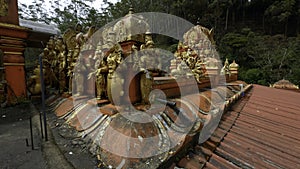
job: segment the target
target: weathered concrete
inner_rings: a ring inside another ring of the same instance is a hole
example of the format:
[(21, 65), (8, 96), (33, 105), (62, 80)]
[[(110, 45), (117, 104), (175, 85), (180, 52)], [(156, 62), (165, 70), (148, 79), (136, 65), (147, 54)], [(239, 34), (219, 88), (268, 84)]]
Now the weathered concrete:
[[(1, 149), (0, 158), (0, 168), (13, 168), (26, 169), (30, 168), (35, 169), (42, 169), (46, 168), (53, 169), (59, 168), (66, 169), (70, 169), (74, 168), (65, 158), (57, 146), (54, 141), (50, 129), (49, 132), (49, 141), (46, 142), (42, 140), (41, 136), (39, 118), (38, 112), (35, 108), (32, 103), (28, 102), (13, 107), (1, 108), (0, 111), (0, 145)], [(34, 150), (31, 149), (30, 129), (29, 120), (30, 116), (33, 116), (32, 120), (33, 128), (33, 132)], [(26, 139), (28, 139), (29, 146), (26, 145)]]

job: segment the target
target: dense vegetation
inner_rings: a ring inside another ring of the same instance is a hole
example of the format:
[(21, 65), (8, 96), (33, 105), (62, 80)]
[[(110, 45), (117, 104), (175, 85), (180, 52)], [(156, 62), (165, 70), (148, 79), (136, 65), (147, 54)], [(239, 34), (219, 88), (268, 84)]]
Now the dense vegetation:
[[(51, 9), (45, 9), (44, 0), (35, 0), (33, 4), (28, 6), (24, 4), (19, 5), (21, 18), (48, 23), (55, 23), (63, 31), (79, 22), (86, 26), (94, 25), (100, 27), (112, 20), (122, 17), (127, 13), (130, 6), (134, 6), (135, 12), (164, 12), (178, 16), (190, 21), (194, 24), (198, 24), (215, 30), (215, 39), (217, 43), (217, 48), (222, 59), (236, 60), (241, 67), (240, 72), (240, 78), (250, 83), (257, 83), (267, 85), (284, 78), (289, 80), (296, 84), (300, 84), (300, 0), (121, 0), (116, 3), (111, 3), (106, 0), (104, 0), (104, 5), (98, 8), (87, 5), (94, 0), (71, 0), (63, 2), (58, 0), (50, 0)], [(174, 41), (165, 38), (161, 38), (165, 45), (174, 46)], [(162, 45), (162, 42), (157, 43)]]

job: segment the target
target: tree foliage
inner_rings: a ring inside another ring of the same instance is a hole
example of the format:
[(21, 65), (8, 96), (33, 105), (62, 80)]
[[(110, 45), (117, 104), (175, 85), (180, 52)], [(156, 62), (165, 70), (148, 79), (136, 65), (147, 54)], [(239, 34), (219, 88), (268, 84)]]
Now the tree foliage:
[(221, 55), (232, 60), (236, 60), (243, 67), (240, 71), (240, 78), (248, 82), (254, 83), (258, 83), (266, 85), (268, 84), (272, 84), (277, 81), (284, 78), (290, 80), (298, 85), (300, 82), (300, 78), (299, 69), (300, 59), (299, 55), (300, 49), (300, 37), (291, 37), (287, 38), (283, 35), (277, 35), (273, 36), (267, 35), (262, 35), (256, 34), (250, 30), (246, 29), (240, 33), (229, 33), (224, 36), (221, 41), (220, 45), (220, 49)]

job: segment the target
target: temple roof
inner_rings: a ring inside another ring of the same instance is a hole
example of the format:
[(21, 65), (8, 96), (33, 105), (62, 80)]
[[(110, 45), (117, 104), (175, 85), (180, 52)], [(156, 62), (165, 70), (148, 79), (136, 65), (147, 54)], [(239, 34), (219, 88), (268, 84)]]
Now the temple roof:
[(56, 25), (52, 24), (48, 24), (31, 21), (29, 20), (19, 19), (19, 22), (20, 26), (26, 27), (31, 29), (29, 36), (27, 40), (27, 46), (30, 47), (37, 47), (41, 48), (46, 47), (41, 44), (42, 41), (45, 45), (51, 36), (60, 34), (60, 30), (58, 29)]
[(298, 134), (300, 131), (299, 123), (300, 111), (299, 103), (300, 97), (299, 93), (283, 90), (278, 90), (271, 88), (258, 85), (253, 85), (253, 89), (243, 98), (234, 105), (230, 110), (223, 114), (222, 120), (212, 136), (204, 143), (198, 145), (176, 164), (177, 166), (187, 168), (271, 168), (275, 167), (282, 168), (300, 168), (300, 148), (299, 150), (300, 141)]
[(295, 90), (299, 89), (299, 87), (287, 80), (283, 79), (281, 80), (280, 80), (272, 85), (272, 87), (277, 88), (286, 89), (290, 89)]

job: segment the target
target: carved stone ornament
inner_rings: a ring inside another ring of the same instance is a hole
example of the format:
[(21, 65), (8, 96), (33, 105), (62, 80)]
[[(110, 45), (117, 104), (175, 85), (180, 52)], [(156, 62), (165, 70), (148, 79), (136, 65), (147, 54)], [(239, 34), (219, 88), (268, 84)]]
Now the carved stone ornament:
[(8, 4), (7, 0), (0, 0), (0, 17), (3, 16), (7, 16), (8, 14)]
[(145, 40), (144, 33), (149, 31), (150, 28), (149, 25), (142, 16), (137, 15), (133, 13), (133, 9), (131, 8), (130, 7), (129, 13), (125, 16), (119, 21), (115, 24), (113, 30), (117, 36), (116, 37), (116, 42), (122, 42), (132, 40), (144, 43)]

